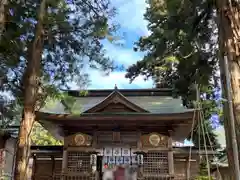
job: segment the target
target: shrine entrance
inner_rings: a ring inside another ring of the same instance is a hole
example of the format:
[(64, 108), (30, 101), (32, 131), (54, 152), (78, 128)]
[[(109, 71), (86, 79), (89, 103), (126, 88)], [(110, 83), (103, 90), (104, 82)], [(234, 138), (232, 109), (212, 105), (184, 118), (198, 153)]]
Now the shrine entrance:
[(138, 172), (138, 168), (141, 166), (142, 162), (141, 163), (142, 155), (138, 155), (134, 152), (136, 152), (136, 150), (130, 148), (112, 147), (105, 147), (107, 148), (98, 149), (97, 152), (98, 152), (97, 159), (97, 164), (96, 171), (97, 169), (99, 179), (102, 180), (103, 175), (105, 171), (114, 170), (115, 170), (119, 167), (128, 168), (132, 168), (130, 169), (137, 173)]
[[(121, 92), (116, 89), (109, 94), (104, 91), (92, 91), (87, 97), (77, 97), (78, 103), (84, 106), (82, 111), (79, 115), (73, 114), (52, 114), (41, 112), (37, 113), (37, 119), (46, 127), (55, 134), (64, 138), (62, 157), (61, 177), (65, 180), (96, 180), (101, 179), (105, 169), (110, 168), (114, 168), (117, 166), (126, 166), (136, 168), (138, 179), (150, 180), (155, 179), (163, 180), (173, 178), (175, 174), (174, 161), (174, 156), (173, 141), (182, 141), (189, 135), (195, 111), (178, 107), (181, 110), (177, 111), (177, 107), (170, 108), (175, 104), (179, 106), (181, 101), (176, 100), (169, 96), (165, 97), (166, 93), (159, 90), (154, 91), (144, 90), (138, 92), (126, 91)], [(165, 107), (168, 102), (170, 107)], [(180, 166), (185, 168), (185, 164)], [(159, 96), (158, 98), (152, 96)], [(161, 101), (159, 104), (160, 97)]]
[(136, 151), (136, 150), (130, 148), (112, 147), (103, 148), (103, 149), (99, 151), (101, 152), (100, 154), (102, 157), (102, 163), (104, 168), (104, 165), (110, 168), (118, 165), (123, 166), (136, 166), (140, 164), (139, 157), (141, 156), (137, 156)]

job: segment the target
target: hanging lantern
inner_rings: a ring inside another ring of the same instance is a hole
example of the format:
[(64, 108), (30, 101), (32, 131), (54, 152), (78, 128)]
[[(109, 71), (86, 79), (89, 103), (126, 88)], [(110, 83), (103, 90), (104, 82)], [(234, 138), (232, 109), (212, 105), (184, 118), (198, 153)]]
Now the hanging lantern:
[(139, 154), (137, 155), (138, 165), (143, 165), (143, 155), (142, 154)]
[(90, 162), (92, 166), (96, 166), (97, 156), (95, 154), (91, 154), (90, 158)]

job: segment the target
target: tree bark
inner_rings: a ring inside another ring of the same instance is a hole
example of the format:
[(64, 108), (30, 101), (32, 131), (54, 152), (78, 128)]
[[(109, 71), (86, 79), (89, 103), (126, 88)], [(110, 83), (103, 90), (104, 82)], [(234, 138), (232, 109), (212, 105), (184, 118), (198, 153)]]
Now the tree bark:
[(40, 6), (38, 16), (38, 22), (36, 26), (35, 32), (35, 36), (28, 49), (27, 65), (24, 74), (23, 78), (24, 100), (23, 114), (21, 122), (20, 127), (17, 146), (16, 158), (15, 165), (14, 180), (24, 180), (29, 177), (27, 167), (28, 169), (28, 164), (30, 156), (30, 151), (31, 141), (30, 136), (32, 128), (35, 118), (35, 111), (38, 94), (39, 82), (42, 55), (43, 47), (43, 34), (44, 36), (43, 29), (44, 31), (43, 22), (46, 9), (46, 0), (42, 0)]
[[(219, 47), (220, 53), (219, 58), (221, 74), (221, 79), (223, 90), (223, 97), (226, 97), (226, 79), (224, 67), (224, 56), (227, 56), (229, 66), (229, 70), (231, 78), (231, 89), (233, 97), (232, 101), (233, 101), (234, 114), (237, 139), (238, 149), (240, 148), (240, 88), (240, 44), (239, 45), (240, 38), (240, 7), (237, 3), (233, 4), (229, 4), (229, 1), (225, 0), (218, 0), (217, 3), (218, 22), (219, 38)], [(230, 171), (233, 176), (235, 172), (234, 166), (233, 151), (232, 142), (231, 144), (232, 139), (230, 129), (228, 105), (225, 102), (224, 109), (224, 123), (226, 139), (228, 161)], [(234, 176), (230, 178), (234, 179)]]
[(1, 38), (3, 34), (5, 27), (5, 10), (6, 12), (5, 7), (7, 4), (7, 0), (0, 0), (0, 40), (1, 42)]

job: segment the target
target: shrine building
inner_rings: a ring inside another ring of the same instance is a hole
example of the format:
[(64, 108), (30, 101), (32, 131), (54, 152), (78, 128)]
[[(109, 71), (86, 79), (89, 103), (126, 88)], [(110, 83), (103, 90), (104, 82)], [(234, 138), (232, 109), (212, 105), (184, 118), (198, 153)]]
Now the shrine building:
[[(184, 180), (193, 178), (198, 175), (199, 156), (206, 152), (200, 152), (197, 148), (183, 145), (184, 140), (189, 137), (198, 120), (196, 115), (197, 111), (193, 109), (188, 109), (182, 105), (182, 100), (178, 97), (173, 97), (172, 89), (119, 89), (115, 88), (110, 90), (90, 90), (85, 94), (78, 91), (68, 91), (68, 94), (73, 97), (74, 101), (55, 102), (36, 113), (37, 121), (58, 139), (63, 140), (64, 146), (32, 146), (31, 150), (33, 159), (32, 168), (32, 179), (37, 180), (46, 180), (50, 179), (57, 180), (101, 180), (102, 174), (105, 168), (111, 168), (117, 165), (134, 167), (138, 175), (138, 179), (155, 180)], [(189, 151), (191, 147), (191, 156)]]

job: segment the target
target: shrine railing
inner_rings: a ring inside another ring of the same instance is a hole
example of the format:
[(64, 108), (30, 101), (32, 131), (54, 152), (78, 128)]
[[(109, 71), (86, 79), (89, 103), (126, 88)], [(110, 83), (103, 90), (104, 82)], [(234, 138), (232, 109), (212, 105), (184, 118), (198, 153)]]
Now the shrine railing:
[(79, 152), (76, 151), (74, 152), (69, 151), (68, 153), (67, 166), (67, 172), (79, 173), (84, 172), (90, 172), (91, 170), (91, 158), (89, 153)]
[(149, 152), (145, 154), (144, 153), (143, 159), (142, 170), (140, 170), (140, 176), (138, 177), (139, 179), (150, 180), (168, 180), (172, 179), (172, 175), (170, 175), (169, 170), (169, 160), (168, 155), (169, 157), (167, 150), (166, 152), (162, 151), (164, 152)]
[(68, 151), (67, 154), (67, 161), (65, 170), (61, 176), (58, 177), (56, 176), (54, 180), (58, 180), (59, 178), (60, 177), (61, 180), (95, 180), (96, 178), (96, 173), (93, 173), (92, 168), (93, 162), (91, 161), (95, 161), (92, 158), (91, 154), (86, 152), (72, 151)]

